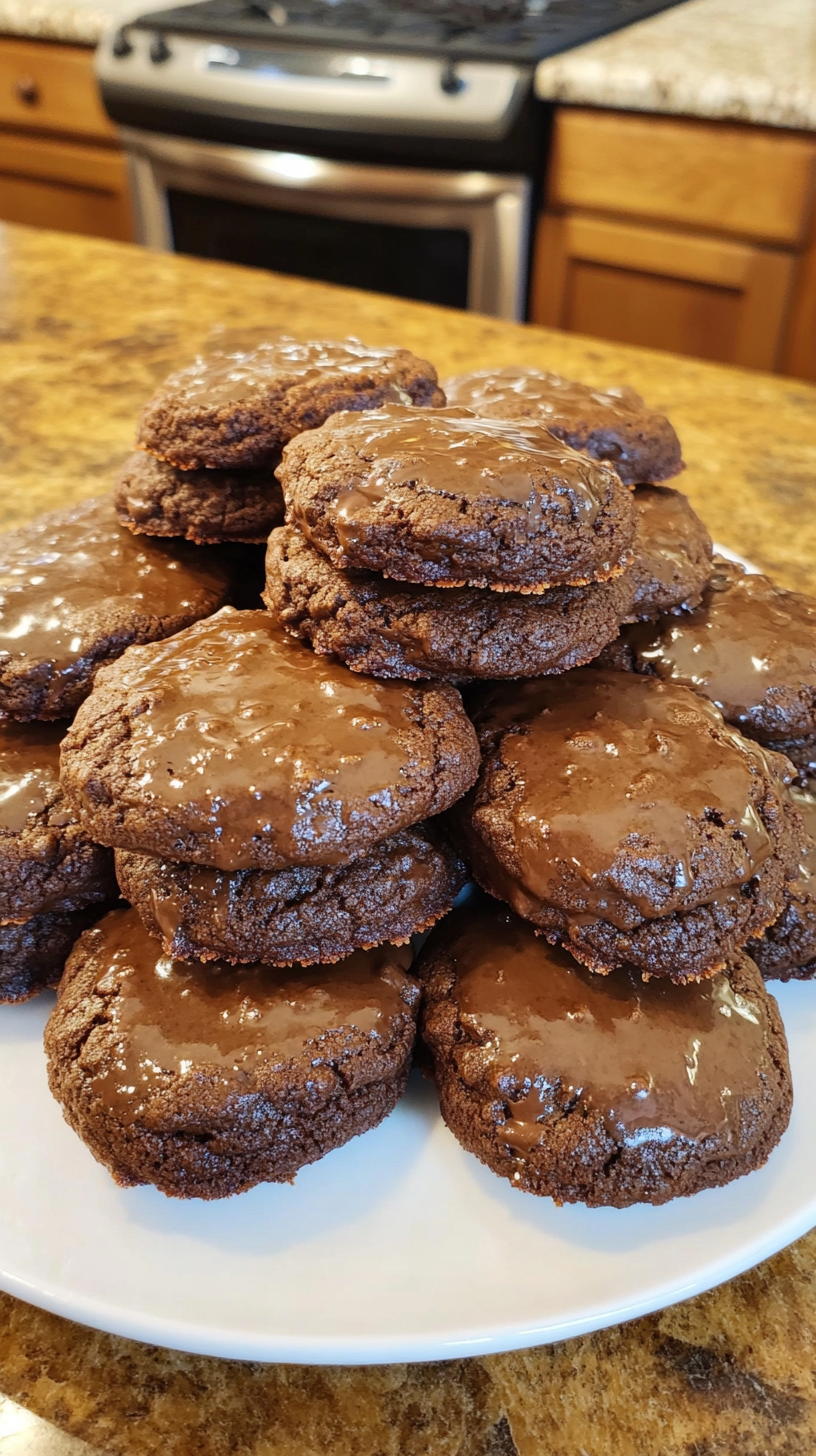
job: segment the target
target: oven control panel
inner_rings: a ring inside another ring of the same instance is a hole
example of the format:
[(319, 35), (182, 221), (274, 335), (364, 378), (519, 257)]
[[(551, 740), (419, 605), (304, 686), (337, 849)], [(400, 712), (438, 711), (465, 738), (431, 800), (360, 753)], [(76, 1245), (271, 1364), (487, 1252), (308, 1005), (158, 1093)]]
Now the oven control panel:
[(499, 139), (506, 135), (532, 83), (532, 68), (511, 64), (335, 49), (238, 39), (218, 39), (133, 26), (109, 31), (97, 50), (96, 69), (104, 100), (135, 100), (161, 108), (345, 131), (388, 131), (406, 134)]

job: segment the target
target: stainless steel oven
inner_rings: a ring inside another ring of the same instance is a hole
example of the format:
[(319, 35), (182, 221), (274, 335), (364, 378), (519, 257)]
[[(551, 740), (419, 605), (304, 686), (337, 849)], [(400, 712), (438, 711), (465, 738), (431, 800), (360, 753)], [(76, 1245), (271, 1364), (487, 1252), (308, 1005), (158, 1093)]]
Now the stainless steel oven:
[(524, 318), (533, 215), (546, 151), (548, 110), (533, 97), (534, 64), (543, 56), (663, 8), (674, 0), (234, 0), (197, 0), (137, 17), (105, 36), (97, 53), (97, 73), (106, 110), (120, 126), (130, 160), (140, 238), (148, 244), (515, 318)]
[(532, 178), (521, 175), (338, 161), (302, 153), (229, 145), (127, 129), (121, 132), (129, 159), (139, 239), (150, 247), (182, 251), (464, 308), (510, 319), (524, 317)]

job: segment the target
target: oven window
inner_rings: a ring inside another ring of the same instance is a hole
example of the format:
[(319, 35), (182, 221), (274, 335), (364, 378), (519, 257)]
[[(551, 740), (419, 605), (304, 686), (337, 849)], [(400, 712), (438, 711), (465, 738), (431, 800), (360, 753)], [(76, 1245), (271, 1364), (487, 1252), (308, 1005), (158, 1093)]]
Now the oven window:
[(466, 230), (420, 228), (287, 212), (169, 189), (167, 195), (175, 248), (179, 252), (466, 309), (470, 240)]

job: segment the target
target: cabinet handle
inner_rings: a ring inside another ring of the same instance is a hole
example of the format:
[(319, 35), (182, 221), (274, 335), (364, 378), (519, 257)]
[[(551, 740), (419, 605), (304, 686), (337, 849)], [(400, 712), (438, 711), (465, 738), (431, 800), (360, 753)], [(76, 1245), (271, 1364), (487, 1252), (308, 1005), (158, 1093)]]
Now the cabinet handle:
[(15, 91), (18, 100), (25, 105), (34, 106), (40, 102), (40, 89), (36, 80), (31, 76), (20, 76), (15, 83)]

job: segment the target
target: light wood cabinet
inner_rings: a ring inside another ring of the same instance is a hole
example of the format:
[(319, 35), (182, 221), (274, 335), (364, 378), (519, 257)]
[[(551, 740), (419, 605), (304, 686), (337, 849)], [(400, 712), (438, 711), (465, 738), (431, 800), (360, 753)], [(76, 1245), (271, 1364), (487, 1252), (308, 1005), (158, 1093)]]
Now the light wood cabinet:
[(125, 159), (114, 128), (102, 108), (93, 73), (92, 52), (86, 48), (0, 37), (0, 219), (128, 241), (134, 235)]
[(565, 108), (556, 113), (545, 201), (536, 236), (531, 293), (531, 317), (535, 321), (605, 338), (756, 368), (788, 371), (816, 379), (816, 250), (812, 244), (816, 190), (816, 138), (757, 128)]

